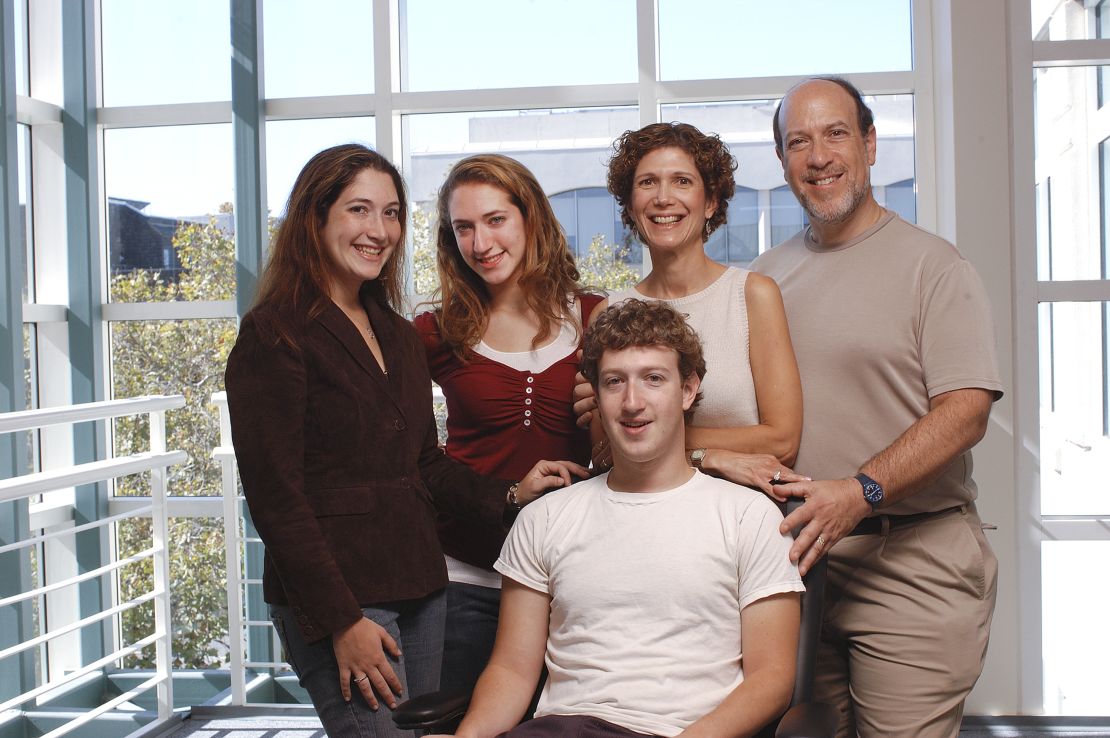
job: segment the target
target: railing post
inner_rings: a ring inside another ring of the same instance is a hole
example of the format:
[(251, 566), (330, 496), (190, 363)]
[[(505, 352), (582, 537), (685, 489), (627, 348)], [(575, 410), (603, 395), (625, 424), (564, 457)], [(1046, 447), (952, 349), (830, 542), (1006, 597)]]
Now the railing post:
[(236, 478), (236, 467), (230, 432), (230, 423), (225, 392), (213, 394), (212, 401), (218, 407), (220, 420), (220, 434), (219, 447), (212, 452), (221, 465), (227, 584), (226, 582), (230, 656), (230, 680), (232, 705), (240, 706), (246, 704), (246, 677), (245, 666), (242, 585), (242, 570), (239, 502)]
[[(159, 636), (156, 642), (156, 670), (160, 680), (157, 687), (159, 720), (166, 720), (172, 716), (173, 706), (173, 668), (171, 597), (169, 566), (169, 541), (168, 518), (166, 502), (168, 467), (161, 466), (151, 470), (152, 530), (154, 552), (153, 561), (154, 586), (158, 594), (154, 599), (155, 619), (155, 629)], [(149, 413), (150, 452), (165, 452), (166, 446), (165, 411), (157, 411)]]

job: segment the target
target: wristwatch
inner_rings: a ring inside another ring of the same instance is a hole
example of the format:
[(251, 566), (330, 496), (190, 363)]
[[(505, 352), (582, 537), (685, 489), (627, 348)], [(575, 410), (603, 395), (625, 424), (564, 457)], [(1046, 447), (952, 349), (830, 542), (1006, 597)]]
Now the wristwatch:
[(883, 487), (875, 480), (863, 473), (859, 473), (853, 478), (862, 485), (864, 498), (871, 506), (873, 510), (883, 501), (885, 493)]
[(701, 470), (703, 461), (707, 451), (707, 448), (695, 448), (690, 453), (690, 464), (696, 469)]

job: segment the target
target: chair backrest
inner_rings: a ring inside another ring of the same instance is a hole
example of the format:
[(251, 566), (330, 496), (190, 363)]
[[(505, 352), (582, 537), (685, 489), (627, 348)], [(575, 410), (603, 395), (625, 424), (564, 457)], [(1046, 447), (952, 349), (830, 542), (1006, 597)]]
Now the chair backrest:
[[(801, 619), (794, 690), (791, 705), (813, 701), (816, 672), (816, 658), (820, 640), (827, 567), (827, 559), (823, 555), (802, 579), (806, 588), (801, 601)], [(804, 500), (794, 498), (786, 501), (784, 515), (792, 512), (804, 504)], [(797, 537), (798, 529), (792, 532)]]
[(797, 666), (792, 705), (814, 701), (814, 684), (816, 676), (816, 659), (821, 633), (827, 566), (827, 559), (823, 556), (806, 574), (803, 578), (806, 590), (802, 597), (801, 624), (797, 657)]

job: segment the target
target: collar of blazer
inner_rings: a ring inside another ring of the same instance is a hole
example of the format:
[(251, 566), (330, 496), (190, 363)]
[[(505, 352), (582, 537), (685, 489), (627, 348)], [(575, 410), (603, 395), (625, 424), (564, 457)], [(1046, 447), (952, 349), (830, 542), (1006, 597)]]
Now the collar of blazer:
[(370, 296), (364, 293), (360, 298), (378, 338), (386, 366), (393, 378), (393, 385), (382, 371), (358, 329), (336, 304), (330, 301), (316, 319), (341, 344), (352, 358), (370, 377), (375, 384), (396, 404), (395, 392), (400, 393), (400, 383), (404, 381), (403, 361), (400, 355), (403, 349), (399, 344), (395, 325), (391, 315)]

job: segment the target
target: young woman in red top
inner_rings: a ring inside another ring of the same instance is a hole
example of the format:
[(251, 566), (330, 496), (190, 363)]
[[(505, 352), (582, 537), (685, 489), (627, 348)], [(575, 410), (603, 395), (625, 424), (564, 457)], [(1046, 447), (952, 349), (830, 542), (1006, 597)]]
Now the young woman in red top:
[[(440, 285), (434, 311), (420, 314), (414, 322), (424, 340), (430, 370), (448, 402), (446, 454), (483, 474), (514, 479), (541, 458), (562, 458), (588, 464), (590, 450), (588, 434), (576, 427), (571, 400), (583, 324), (601, 298), (581, 291), (579, 275), (565, 237), (542, 188), (528, 169), (508, 156), (480, 155), (462, 160), (452, 168), (438, 195), (437, 263)], [(488, 661), (496, 631), (501, 577), (491, 569), (506, 535), (503, 527), (481, 525), (441, 511), (438, 531), (448, 562), (447, 623), (441, 688), (470, 689)]]

